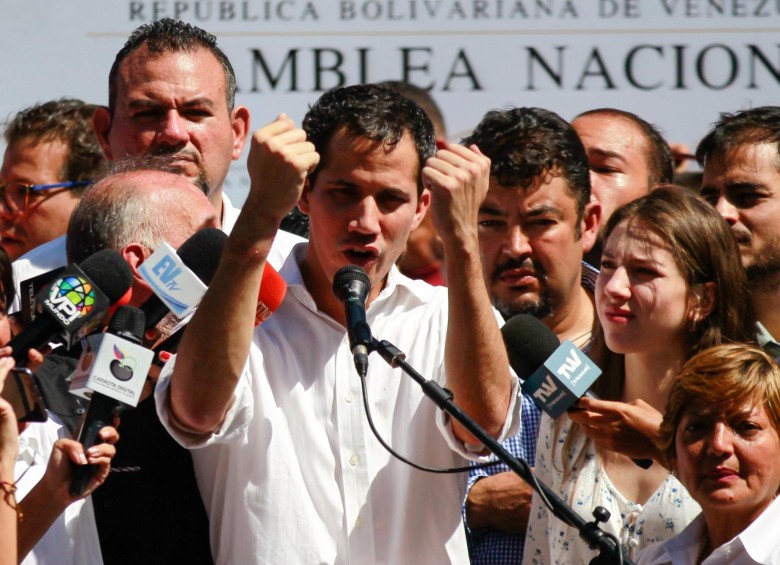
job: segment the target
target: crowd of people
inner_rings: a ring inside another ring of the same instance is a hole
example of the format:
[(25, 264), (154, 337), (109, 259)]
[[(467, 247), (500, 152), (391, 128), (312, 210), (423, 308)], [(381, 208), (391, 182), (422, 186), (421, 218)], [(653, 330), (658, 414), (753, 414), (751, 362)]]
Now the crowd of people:
[[(105, 248), (119, 254), (132, 276), (121, 304), (143, 308), (155, 294), (143, 273), (145, 263), (164, 242), (177, 249), (200, 229), (222, 230), (227, 236), (206, 291), (191, 317), (167, 316), (143, 335), (158, 362), (150, 372), (136, 407), (122, 407), (91, 448), (77, 441), (90, 402), (68, 391), (82, 349), (49, 342), (23, 353), (46, 408), (45, 421), (19, 423), (9, 402), (0, 399), (0, 563), (432, 564), (443, 563), (559, 565), (607, 561), (522, 478), (494, 458), (472, 429), (444, 412), (424, 392), (437, 387), (514, 456), (533, 465), (537, 477), (587, 522), (597, 517), (618, 558), (646, 564), (780, 564), (780, 544), (771, 533), (780, 511), (780, 340), (780, 106), (724, 113), (695, 150), (702, 171), (700, 187), (675, 185), (673, 151), (656, 128), (634, 113), (612, 108), (592, 109), (568, 122), (548, 109), (520, 107), (489, 111), (464, 140), (448, 140), (443, 117), (427, 91), (399, 82), (340, 87), (321, 94), (298, 125), (285, 114), (251, 132), (249, 109), (235, 103), (236, 79), (230, 62), (207, 31), (166, 18), (136, 28), (116, 57), (109, 75), (106, 107), (63, 98), (22, 109), (8, 122), (0, 182), (0, 343), (24, 334), (36, 312), (32, 296), (68, 264), (80, 264)], [(557, 337), (585, 350), (603, 371), (592, 392), (556, 420), (541, 411), (509, 362), (500, 327), (517, 314), (534, 316)], [(376, 342), (354, 342), (367, 326), (375, 339), (388, 343), (429, 382), (424, 388), (375, 354), (366, 366), (355, 360)], [(222, 190), (228, 170), (247, 144), (250, 191), (240, 210)], [(256, 314), (270, 270), (278, 271), (287, 288), (282, 301), (262, 323)], [(345, 264), (362, 268), (364, 289), (347, 300), (333, 289)], [(13, 347), (1, 347), (0, 384), (14, 379)], [(73, 470), (88, 464), (93, 471), (85, 492), (72, 493)]]

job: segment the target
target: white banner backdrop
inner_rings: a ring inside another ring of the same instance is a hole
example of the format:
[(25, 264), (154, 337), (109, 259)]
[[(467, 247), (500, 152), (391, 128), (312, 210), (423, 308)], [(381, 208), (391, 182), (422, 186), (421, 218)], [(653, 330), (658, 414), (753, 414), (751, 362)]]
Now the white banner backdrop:
[[(115, 55), (133, 29), (154, 18), (171, 17), (182, 19), (214, 33), (235, 67), (238, 81), (238, 102), (251, 108), (253, 129), (271, 120), (283, 110), (298, 121), (322, 91), (338, 85), (385, 80), (405, 80), (430, 89), (443, 110), (452, 139), (473, 127), (487, 110), (511, 105), (540, 106), (556, 111), (567, 119), (590, 108), (609, 106), (633, 111), (659, 126), (668, 139), (694, 146), (720, 112), (780, 102), (780, 0), (178, 0), (0, 0), (0, 119), (33, 103), (70, 95), (99, 104), (107, 101), (107, 75)], [(243, 160), (235, 165), (225, 187), (239, 203), (245, 196), (247, 179)]]

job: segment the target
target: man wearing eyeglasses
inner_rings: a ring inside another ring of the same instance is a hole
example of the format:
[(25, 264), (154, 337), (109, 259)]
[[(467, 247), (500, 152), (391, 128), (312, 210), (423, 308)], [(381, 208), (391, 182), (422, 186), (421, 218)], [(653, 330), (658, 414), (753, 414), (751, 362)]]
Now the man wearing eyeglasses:
[(62, 99), (44, 103), (22, 110), (11, 120), (5, 131), (6, 149), (0, 174), (0, 243), (13, 262), (32, 249), (65, 234), (70, 215), (84, 189), (103, 166), (104, 160), (98, 143), (91, 129), (91, 120), (96, 106), (73, 99)]
[[(0, 173), (0, 244), (14, 263), (14, 278), (17, 285), (25, 280), (65, 264), (65, 235), (70, 216), (84, 190), (105, 166), (105, 159), (91, 127), (92, 116), (96, 107), (76, 99), (60, 99), (29, 107), (16, 114), (5, 129), (6, 148)], [(9, 311), (16, 311), (16, 303)]]

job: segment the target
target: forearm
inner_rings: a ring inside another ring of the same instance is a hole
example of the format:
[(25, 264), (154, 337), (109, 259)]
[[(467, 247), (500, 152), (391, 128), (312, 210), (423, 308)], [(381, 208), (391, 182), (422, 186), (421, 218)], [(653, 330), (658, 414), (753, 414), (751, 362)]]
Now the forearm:
[(470, 529), (475, 530), (490, 527), (515, 535), (524, 535), (528, 522), (532, 498), (532, 491), (528, 484), (521, 479), (513, 472), (509, 471), (486, 477), (475, 482), (469, 492), (466, 502), (466, 520)]
[(12, 492), (14, 479), (14, 469), (13, 460), (7, 464), (0, 464), (0, 480), (5, 482), (0, 488), (0, 565), (16, 565), (17, 561), (17, 514), (15, 498)]
[(258, 219), (249, 207), (244, 210), (225, 248), (219, 268), (201, 303), (186, 330), (179, 349), (170, 387), (170, 408), (174, 419), (190, 431), (208, 433), (216, 429), (224, 417), (247, 359), (253, 334), (257, 302), (266, 261), (278, 224), (275, 220), (268, 220), (265, 227), (258, 225)]
[(251, 183), (249, 195), (229, 239), (216, 274), (183, 338), (170, 384), (170, 408), (173, 419), (191, 432), (208, 433), (214, 431), (223, 420), (247, 359), (252, 339), (258, 297), (267, 257), (281, 221), (300, 198), (307, 174), (315, 167), (320, 159), (313, 145), (306, 141), (306, 134), (282, 113), (274, 122), (257, 131), (252, 137), (247, 165)]
[(65, 510), (70, 502), (66, 493), (58, 492), (50, 487), (45, 480), (41, 480), (27, 495), (19, 504), (19, 510), (23, 518), (19, 523), (17, 548), (20, 562), (31, 551), (55, 521)]
[[(449, 319), (446, 344), (447, 387), (453, 392), (456, 402), (490, 434), (496, 437), (500, 432), (505, 420), (510, 400), (511, 383), (508, 360), (496, 318), (485, 285), (475, 235), (463, 242), (445, 244), (445, 258), (449, 295)], [(476, 442), (464, 428), (454, 427), (455, 434), (464, 441)]]

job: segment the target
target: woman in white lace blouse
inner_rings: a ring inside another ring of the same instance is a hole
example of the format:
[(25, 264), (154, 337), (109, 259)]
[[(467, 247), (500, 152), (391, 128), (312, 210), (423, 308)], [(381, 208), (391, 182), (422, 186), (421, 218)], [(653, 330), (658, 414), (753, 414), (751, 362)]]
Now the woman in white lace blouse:
[[(589, 522), (596, 505), (608, 509), (612, 518), (601, 528), (617, 536), (627, 556), (634, 560), (640, 549), (654, 542), (665, 540), (682, 530), (700, 510), (679, 482), (658, 461), (645, 470), (633, 462), (631, 458), (661, 457), (654, 445), (670, 386), (686, 360), (697, 351), (724, 341), (752, 341), (754, 328), (738, 248), (727, 225), (713, 208), (688, 190), (666, 185), (616, 211), (605, 226), (603, 257), (595, 295), (599, 326), (590, 353), (604, 372), (593, 389), (602, 400), (581, 400), (577, 410), (554, 421), (544, 414), (538, 434), (536, 474)], [(578, 532), (550, 514), (535, 495), (527, 531), (524, 563), (539, 565), (588, 564), (596, 555), (579, 536)]]

